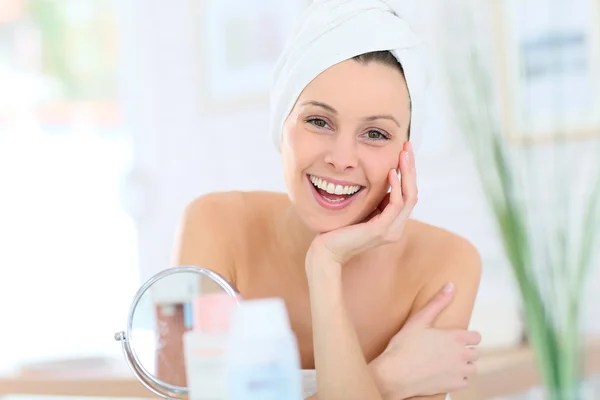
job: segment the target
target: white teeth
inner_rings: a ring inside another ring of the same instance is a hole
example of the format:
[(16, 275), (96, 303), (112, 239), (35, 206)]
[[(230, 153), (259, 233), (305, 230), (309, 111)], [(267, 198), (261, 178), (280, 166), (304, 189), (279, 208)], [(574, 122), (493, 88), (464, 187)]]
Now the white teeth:
[(310, 179), (313, 184), (317, 187), (331, 194), (342, 195), (350, 195), (355, 193), (360, 190), (361, 186), (359, 185), (347, 186), (337, 185), (330, 183), (325, 180), (312, 175), (310, 175)]

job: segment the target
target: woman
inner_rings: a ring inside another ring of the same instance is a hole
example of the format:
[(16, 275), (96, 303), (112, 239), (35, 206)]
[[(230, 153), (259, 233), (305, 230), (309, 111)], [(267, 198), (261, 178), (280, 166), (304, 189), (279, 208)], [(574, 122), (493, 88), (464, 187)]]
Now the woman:
[(310, 6), (277, 66), (271, 126), (274, 140), (281, 152), (287, 193), (257, 192), (231, 192), (207, 194), (193, 201), (185, 211), (177, 246), (175, 265), (198, 265), (215, 270), (232, 282), (246, 299), (281, 296), (286, 302), (293, 330), (297, 334), (303, 370), (315, 369), (319, 399), (398, 399), (432, 395), (431, 399), (444, 399), (445, 393), (464, 387), (473, 373), (479, 334), (466, 331), (480, 279), (480, 257), (467, 241), (447, 231), (409, 219), (417, 200), (415, 157), (410, 140), (418, 129), (417, 111), (422, 107), (418, 81), (419, 66), (412, 52), (417, 42), (402, 16), (401, 1), (363, 0), (323, 0)]

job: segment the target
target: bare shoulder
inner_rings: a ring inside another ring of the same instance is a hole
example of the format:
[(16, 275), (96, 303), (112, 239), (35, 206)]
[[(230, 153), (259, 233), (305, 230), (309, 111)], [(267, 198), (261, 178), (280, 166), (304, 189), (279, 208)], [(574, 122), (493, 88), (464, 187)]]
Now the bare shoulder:
[[(259, 214), (264, 210), (270, 209), (274, 203), (281, 202), (284, 195), (280, 193), (256, 191), (251, 192), (235, 191), (229, 191), (225, 192), (213, 192), (198, 197), (189, 203), (185, 209), (184, 216), (194, 222), (207, 224), (209, 228), (226, 229), (230, 229), (233, 231), (239, 231), (240, 225), (250, 220), (252, 216)], [(224, 224), (228, 222), (236, 222), (234, 224)]]
[(411, 220), (411, 236), (410, 240), (418, 255), (418, 257), (424, 261), (425, 266), (431, 268), (436, 275), (449, 273), (454, 274), (459, 273), (472, 275), (478, 280), (481, 272), (481, 259), (480, 254), (476, 247), (467, 239), (457, 234), (442, 228), (419, 221)]
[(229, 191), (211, 193), (200, 196), (191, 201), (185, 208), (178, 227), (172, 264), (177, 265), (194, 265), (208, 268), (223, 275), (235, 283), (236, 272), (235, 270), (236, 258), (241, 243), (245, 243), (256, 221), (263, 214), (262, 210), (269, 208), (270, 204), (280, 198), (277, 193), (265, 192), (251, 192)]
[(246, 195), (244, 192), (231, 191), (229, 192), (214, 192), (202, 195), (191, 201), (186, 207), (184, 211), (184, 218), (190, 220), (190, 222), (202, 222), (209, 225), (212, 228), (216, 228), (224, 222), (237, 217), (242, 213), (244, 208)]
[(420, 269), (420, 284), (421, 288), (413, 304), (412, 314), (416, 313), (426, 305), (438, 293), (449, 283), (453, 284), (455, 292), (454, 298), (450, 306), (442, 312), (436, 321), (436, 326), (450, 328), (467, 328), (479, 287), (481, 277), (482, 265), (480, 254), (472, 243), (463, 237), (442, 228), (411, 220), (410, 230), (412, 246), (415, 250), (415, 257), (420, 261), (416, 263)]

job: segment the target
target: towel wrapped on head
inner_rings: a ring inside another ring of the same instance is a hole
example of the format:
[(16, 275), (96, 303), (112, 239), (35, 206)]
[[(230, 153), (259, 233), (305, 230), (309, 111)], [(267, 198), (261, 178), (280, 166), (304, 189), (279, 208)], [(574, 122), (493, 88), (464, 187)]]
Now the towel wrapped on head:
[(408, 21), (412, 18), (410, 4), (405, 0), (315, 0), (302, 16), (290, 40), (276, 63), (270, 102), (271, 109), (270, 129), (274, 145), (280, 152), (281, 146), (283, 125), (305, 87), (322, 72), (340, 62), (365, 53), (387, 50), (391, 52), (400, 63), (403, 68), (412, 105), (410, 137), (415, 148), (422, 136), (422, 114), (425, 92), (428, 81), (427, 63), (425, 62), (422, 41)]

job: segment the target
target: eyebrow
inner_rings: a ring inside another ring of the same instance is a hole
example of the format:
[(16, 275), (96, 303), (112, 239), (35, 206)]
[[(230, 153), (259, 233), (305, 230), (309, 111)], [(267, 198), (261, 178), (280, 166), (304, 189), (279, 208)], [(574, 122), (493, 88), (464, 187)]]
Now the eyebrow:
[[(335, 109), (328, 104), (316, 101), (307, 101), (302, 104), (302, 106), (312, 105), (315, 106), (320, 107), (335, 115), (339, 114)], [(399, 127), (401, 126), (399, 122), (393, 116), (389, 115), (375, 115), (364, 118), (365, 121), (373, 121), (383, 119), (389, 120), (395, 123)]]

